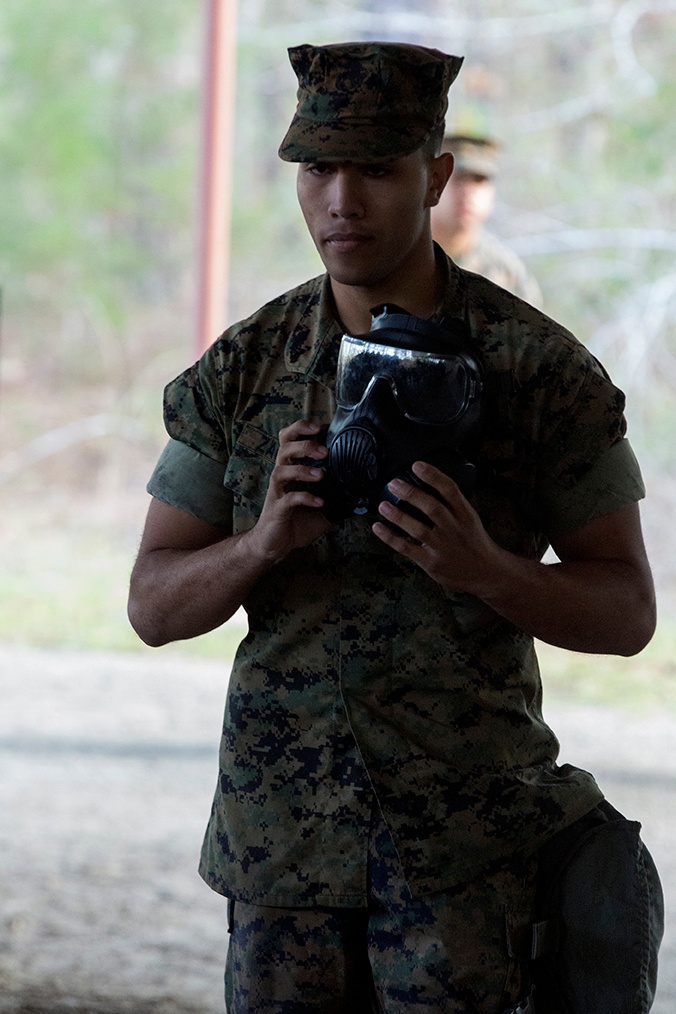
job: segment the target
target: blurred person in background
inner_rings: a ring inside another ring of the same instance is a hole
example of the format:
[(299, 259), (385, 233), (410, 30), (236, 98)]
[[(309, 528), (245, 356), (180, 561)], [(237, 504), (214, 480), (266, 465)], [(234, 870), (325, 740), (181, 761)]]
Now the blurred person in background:
[[(190, 638), (220, 626), (243, 604), (249, 621), (230, 676), (221, 742), (220, 771), (199, 867), (205, 882), (228, 899), (229, 940), (225, 984), (229, 1014), (367, 1014), (501, 1014), (529, 991), (527, 939), (534, 919), (537, 865), (551, 843), (611, 820), (592, 774), (557, 762), (558, 741), (544, 720), (534, 637), (578, 651), (627, 655), (642, 650), (655, 628), (653, 587), (640, 527), (641, 475), (625, 436), (624, 399), (595, 360), (567, 330), (489, 280), (458, 268), (432, 241), (430, 211), (439, 201), (452, 169), (452, 155), (440, 152), (449, 90), (463, 60), (420, 46), (373, 42), (291, 48), (290, 59), (298, 80), (298, 107), (278, 154), (296, 165), (299, 205), (326, 269), (229, 328), (197, 362), (165, 388), (165, 422), (170, 438), (148, 486), (152, 498), (130, 586), (129, 615), (135, 629), (150, 646)], [(649, 1008), (654, 972), (643, 935), (636, 950), (643, 1012)], [(629, 925), (647, 917), (648, 887), (641, 880)], [(561, 562), (540, 562), (550, 542)], [(593, 941), (604, 926), (593, 911)], [(633, 981), (636, 964), (619, 951)]]
[(432, 210), (432, 237), (460, 267), (482, 275), (535, 306), (542, 306), (542, 297), (538, 283), (515, 252), (510, 249), (485, 227), (495, 205), (496, 193), (495, 179), (499, 168), (499, 146), (496, 141), (485, 137), (451, 134), (444, 138), (442, 151), (451, 153), (455, 160), (453, 173), (437, 204)]

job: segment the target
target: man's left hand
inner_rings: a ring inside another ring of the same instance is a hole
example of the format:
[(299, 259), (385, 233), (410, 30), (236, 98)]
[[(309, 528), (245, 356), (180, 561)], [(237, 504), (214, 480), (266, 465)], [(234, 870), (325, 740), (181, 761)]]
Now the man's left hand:
[(655, 604), (653, 584), (642, 536), (637, 503), (592, 519), (579, 528), (550, 538), (559, 562), (549, 563), (512, 554), (495, 543), (486, 531), (478, 515), (451, 479), (430, 464), (415, 462), (412, 472), (441, 498), (396, 479), (388, 487), (398, 499), (422, 512), (433, 527), (385, 501), (378, 506), (381, 516), (401, 532), (377, 521), (372, 528), (377, 537), (420, 567), (447, 591), (472, 593), (525, 633), (567, 650), (606, 654), (634, 655), (647, 644), (655, 628)]
[(441, 499), (399, 479), (392, 480), (387, 486), (399, 500), (414, 507), (428, 518), (432, 527), (413, 517), (400, 507), (385, 501), (379, 505), (379, 512), (383, 518), (406, 534), (400, 535), (388, 525), (377, 521), (373, 526), (374, 534), (393, 549), (421, 567), (431, 578), (450, 591), (474, 592), (484, 584), (495, 564), (496, 555), (502, 552), (487, 533), (478, 515), (453, 480), (432, 465), (422, 462), (415, 462), (412, 471), (422, 482), (435, 489)]

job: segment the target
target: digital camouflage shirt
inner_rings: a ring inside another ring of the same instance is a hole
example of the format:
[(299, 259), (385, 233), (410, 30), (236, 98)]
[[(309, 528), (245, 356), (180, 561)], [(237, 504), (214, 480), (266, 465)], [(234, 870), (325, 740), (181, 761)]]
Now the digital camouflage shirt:
[[(507, 855), (529, 851), (593, 807), (602, 795), (589, 773), (556, 762), (559, 743), (542, 718), (540, 677), (532, 639), (470, 594), (448, 594), (418, 568), (374, 537), (369, 517), (352, 516), (306, 548), (293, 553), (261, 579), (245, 603), (250, 628), (236, 655), (225, 708), (218, 781), (199, 871), (213, 890), (242, 900), (280, 906), (360, 906), (367, 901), (367, 843), (374, 805), (378, 805), (390, 830), (412, 892), (427, 893), (467, 881)], [(507, 550), (540, 560), (552, 533), (576, 528), (595, 516), (631, 504), (642, 496), (641, 479), (624, 435), (623, 397), (590, 354), (561, 326), (483, 278), (464, 273), (445, 259), (447, 281), (442, 313), (465, 316), (495, 391), (481, 451), (474, 504), (492, 538)], [(277, 451), (279, 429), (300, 418), (331, 419), (337, 353), (341, 335), (326, 277), (317, 278), (278, 298), (226, 332), (195, 365), (166, 387), (164, 416), (171, 439), (148, 487), (155, 496), (235, 533), (249, 529), (260, 514)]]

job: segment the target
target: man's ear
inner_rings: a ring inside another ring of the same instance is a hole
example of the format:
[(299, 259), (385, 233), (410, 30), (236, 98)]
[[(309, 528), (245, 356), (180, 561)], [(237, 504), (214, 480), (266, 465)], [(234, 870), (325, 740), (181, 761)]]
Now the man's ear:
[(428, 190), (428, 200), (427, 207), (432, 207), (438, 204), (442, 193), (453, 171), (454, 165), (454, 157), (452, 153), (448, 152), (444, 152), (432, 159), (430, 163), (430, 184)]

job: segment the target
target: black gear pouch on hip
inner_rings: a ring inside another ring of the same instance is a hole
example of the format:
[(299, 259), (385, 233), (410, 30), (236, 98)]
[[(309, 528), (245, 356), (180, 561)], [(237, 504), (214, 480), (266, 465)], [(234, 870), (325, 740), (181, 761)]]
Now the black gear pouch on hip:
[(543, 1014), (647, 1014), (654, 1000), (657, 976), (657, 955), (664, 928), (664, 903), (661, 885), (653, 859), (640, 837), (641, 824), (630, 821), (604, 800), (581, 820), (553, 837), (540, 851), (536, 905), (537, 921), (534, 925), (531, 956), (534, 997), (533, 1010)]

